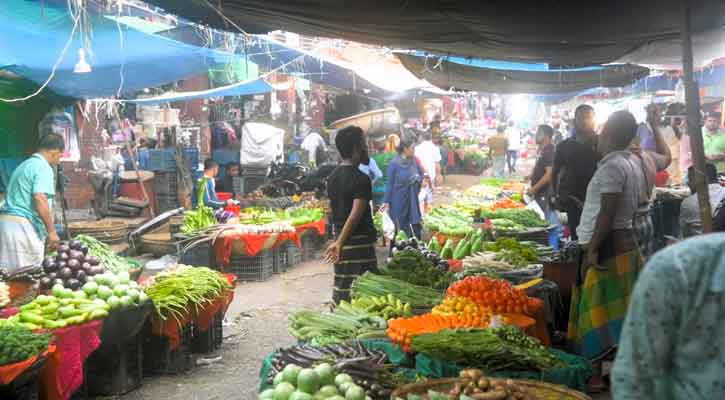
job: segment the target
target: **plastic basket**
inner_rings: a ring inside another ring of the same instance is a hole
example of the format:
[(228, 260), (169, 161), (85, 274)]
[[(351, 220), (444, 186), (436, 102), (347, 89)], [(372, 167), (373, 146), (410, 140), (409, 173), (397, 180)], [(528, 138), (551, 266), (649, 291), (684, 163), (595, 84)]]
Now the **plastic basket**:
[(0, 386), (0, 398), (4, 400), (39, 400), (39, 385), (37, 380), (33, 380), (21, 386), (16, 386), (5, 388), (2, 386)]
[(170, 343), (168, 337), (150, 334), (150, 323), (146, 332), (143, 348), (144, 353), (143, 364), (143, 372), (145, 376), (157, 374), (170, 375), (181, 373), (190, 370), (193, 366), (193, 359), (191, 353), (191, 345), (192, 329), (190, 325), (179, 328), (180, 343), (175, 349), (171, 349)]
[(86, 362), (88, 380), (87, 381), (88, 393), (92, 396), (119, 396), (134, 390), (142, 384), (143, 374), (143, 341), (140, 333), (108, 352), (93, 352)]
[(288, 241), (281, 244), (278, 248), (279, 253), (280, 261), (284, 266), (287, 271), (302, 261), (302, 252), (293, 241)]
[(224, 317), (222, 313), (218, 313), (213, 317), (211, 325), (207, 331), (202, 331), (195, 326), (194, 327), (192, 339), (192, 352), (204, 354), (213, 352), (220, 349), (223, 338), (223, 319)]
[(207, 266), (211, 265), (211, 247), (209, 241), (198, 245), (188, 250), (184, 253), (179, 254), (179, 262), (182, 264), (194, 266)]
[(237, 276), (238, 280), (243, 281), (255, 281), (259, 282), (268, 280), (273, 275), (274, 267), (274, 252), (271, 250), (264, 250), (255, 256), (233, 256), (228, 266), (223, 270)]

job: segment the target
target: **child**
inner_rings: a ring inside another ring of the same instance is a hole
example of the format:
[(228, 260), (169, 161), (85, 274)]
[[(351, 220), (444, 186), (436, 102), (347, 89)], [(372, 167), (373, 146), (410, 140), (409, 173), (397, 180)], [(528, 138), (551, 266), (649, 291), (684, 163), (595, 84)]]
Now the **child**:
[(421, 184), (421, 188), (419, 194), (419, 202), (421, 210), (421, 216), (427, 213), (432, 205), (433, 195), (430, 178), (428, 175), (424, 175)]

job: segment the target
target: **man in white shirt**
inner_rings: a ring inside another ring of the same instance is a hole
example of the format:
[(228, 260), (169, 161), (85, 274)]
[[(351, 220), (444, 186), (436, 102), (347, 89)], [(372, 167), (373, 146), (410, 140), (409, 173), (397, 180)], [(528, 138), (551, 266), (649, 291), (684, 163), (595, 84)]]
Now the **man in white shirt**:
[(509, 127), (507, 131), (507, 136), (509, 144), (506, 157), (509, 170), (509, 174), (516, 172), (516, 165), (520, 150), (521, 150), (521, 130), (512, 123), (514, 122), (510, 122)]
[(324, 140), (320, 134), (312, 130), (305, 138), (301, 144), (300, 147), (308, 153), (308, 162), (313, 168), (317, 166), (316, 156), (318, 148), (321, 146), (323, 151), (325, 150), (326, 146)]
[[(703, 234), (702, 225), (700, 213), (700, 209), (695, 184), (695, 169), (692, 165), (688, 170), (688, 182), (692, 195), (683, 200), (681, 206), (679, 219), (682, 237), (687, 238), (693, 236)], [(725, 197), (725, 189), (718, 183), (716, 167), (711, 163), (706, 163), (706, 176), (709, 184), (708, 188), (710, 205), (713, 216), (719, 204)]]
[(433, 187), (441, 184), (441, 173), (440, 169), (441, 155), (440, 149), (432, 142), (432, 136), (430, 132), (423, 132), (423, 142), (415, 147), (415, 156), (421, 163), (425, 171), (431, 179), (431, 183)]

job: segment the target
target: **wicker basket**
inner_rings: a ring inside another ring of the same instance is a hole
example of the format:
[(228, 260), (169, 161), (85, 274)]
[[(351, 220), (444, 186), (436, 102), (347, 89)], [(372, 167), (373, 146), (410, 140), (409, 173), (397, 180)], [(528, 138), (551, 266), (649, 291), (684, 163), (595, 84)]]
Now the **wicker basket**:
[(116, 244), (126, 241), (128, 232), (128, 226), (125, 222), (118, 220), (101, 220), (97, 221), (84, 221), (71, 223), (68, 225), (68, 229), (71, 235), (74, 236), (81, 234), (87, 235), (93, 237), (102, 242), (108, 244)]
[[(568, 388), (564, 386), (543, 382), (528, 380), (513, 380), (516, 384), (526, 387), (527, 391), (535, 400), (591, 400), (591, 398), (585, 394)], [(422, 382), (405, 385), (398, 388), (392, 394), (391, 399), (406, 399), (408, 394), (415, 394), (420, 395), (423, 400), (428, 400), (427, 392), (432, 390), (444, 393), (452, 389), (455, 384), (459, 379), (455, 378), (444, 379), (430, 380)], [(507, 379), (502, 379), (492, 378), (491, 381), (504, 381)]]

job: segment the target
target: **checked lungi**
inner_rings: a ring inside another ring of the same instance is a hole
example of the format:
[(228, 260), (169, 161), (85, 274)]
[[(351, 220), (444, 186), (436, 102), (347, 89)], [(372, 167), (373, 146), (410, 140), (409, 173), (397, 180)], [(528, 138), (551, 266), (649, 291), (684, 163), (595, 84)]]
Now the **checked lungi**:
[(644, 213), (638, 213), (633, 220), (633, 229), (636, 236), (641, 255), (646, 262), (658, 249), (659, 245), (656, 239), (655, 230), (653, 222), (649, 212)]
[(601, 263), (601, 268), (587, 268), (583, 278), (581, 266), (577, 284), (573, 287), (567, 338), (572, 351), (588, 359), (595, 359), (600, 356), (607, 353), (616, 346), (619, 341), (631, 294), (638, 275), (645, 264), (636, 246), (632, 251), (613, 256)]
[(336, 304), (343, 300), (350, 301), (350, 289), (353, 282), (357, 277), (369, 271), (373, 272), (377, 272), (377, 262), (374, 239), (366, 235), (360, 236), (352, 236), (342, 248), (339, 261), (334, 266), (334, 277), (333, 302)]

